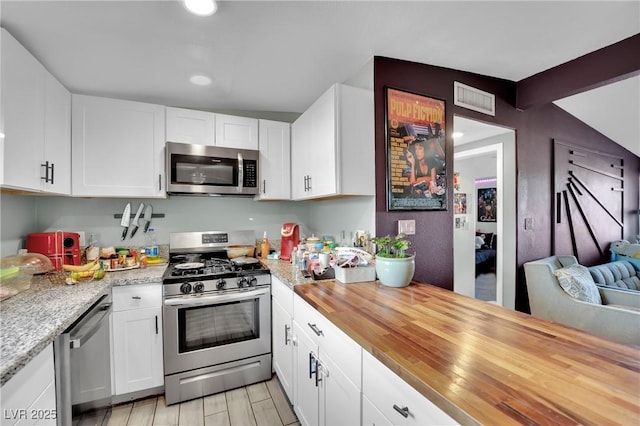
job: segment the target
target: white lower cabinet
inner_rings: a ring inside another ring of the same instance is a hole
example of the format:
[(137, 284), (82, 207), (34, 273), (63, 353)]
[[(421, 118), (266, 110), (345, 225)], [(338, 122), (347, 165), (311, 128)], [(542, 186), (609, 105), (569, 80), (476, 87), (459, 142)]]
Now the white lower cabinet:
[(361, 377), (361, 348), (357, 344), (298, 296), (294, 296), (294, 316), (293, 327), (295, 346), (294, 354), (295, 400), (294, 409), (302, 425), (357, 425), (361, 423), (360, 389)]
[(368, 425), (373, 426), (392, 426), (394, 423), (390, 422), (366, 396), (362, 395), (362, 425), (364, 426)]
[(272, 352), (273, 360), (272, 365), (287, 396), (293, 405), (294, 402), (294, 359), (293, 332), (292, 328), (293, 324), (293, 292), (283, 283), (276, 277), (272, 275)]
[(365, 405), (366, 419), (373, 419), (373, 423), (368, 420), (365, 424), (423, 425), (454, 425), (458, 423), (433, 403), (422, 395), (369, 353), (363, 350), (362, 359), (362, 374), (363, 380), (362, 384), (363, 400), (368, 399), (373, 407)]
[(2, 416), (0, 418), (0, 425), (55, 425), (57, 416), (56, 407), (55, 376), (53, 350), (54, 345), (50, 344), (6, 383), (0, 388), (0, 404)]
[(121, 395), (144, 390), (164, 385), (163, 364), (162, 316), (162, 285), (158, 283), (116, 287), (113, 288), (113, 362), (115, 389), (114, 395)]

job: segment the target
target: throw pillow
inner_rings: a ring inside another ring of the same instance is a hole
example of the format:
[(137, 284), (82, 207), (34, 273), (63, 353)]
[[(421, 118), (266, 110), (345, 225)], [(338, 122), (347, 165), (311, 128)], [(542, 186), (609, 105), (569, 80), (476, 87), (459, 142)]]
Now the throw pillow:
[(595, 304), (603, 304), (599, 292), (589, 271), (584, 265), (574, 264), (557, 270), (554, 273), (564, 291), (572, 297), (579, 300)]
[(485, 243), (484, 239), (480, 236), (476, 236), (475, 239), (475, 248), (477, 249), (481, 249)]

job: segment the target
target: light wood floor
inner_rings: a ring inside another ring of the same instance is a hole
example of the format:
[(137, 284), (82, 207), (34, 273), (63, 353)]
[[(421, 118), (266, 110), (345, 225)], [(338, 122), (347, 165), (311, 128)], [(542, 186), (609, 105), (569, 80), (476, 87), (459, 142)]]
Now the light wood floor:
[(298, 420), (291, 408), (275, 374), (271, 380), (205, 397), (169, 406), (165, 404), (164, 395), (144, 399), (85, 414), (77, 424), (81, 426), (90, 425), (105, 426), (152, 426), (156, 425), (179, 426), (247, 426), (251, 425), (262, 426), (270, 426), (299, 425)]

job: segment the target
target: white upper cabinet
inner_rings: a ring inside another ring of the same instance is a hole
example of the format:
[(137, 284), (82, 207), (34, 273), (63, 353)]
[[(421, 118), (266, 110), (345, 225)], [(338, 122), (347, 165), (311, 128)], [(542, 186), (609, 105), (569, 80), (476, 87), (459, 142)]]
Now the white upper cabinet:
[(375, 195), (374, 132), (374, 115), (373, 92), (336, 83), (311, 105), (292, 125), (292, 198), (297, 200), (347, 195)]
[(215, 144), (217, 146), (253, 150), (259, 150), (258, 131), (258, 120), (253, 118), (242, 117), (220, 114), (215, 114), (216, 120), (215, 131), (216, 135)]
[(291, 182), (290, 137), (291, 131), (289, 123), (266, 120), (259, 120), (259, 143), (260, 157), (259, 170), (260, 178), (259, 182), (260, 186), (260, 192), (258, 198), (262, 200), (288, 200), (291, 196)]
[(70, 194), (71, 154), (70, 125), (70, 93), (14, 38), (6, 30), (1, 29), (2, 120), (4, 139), (0, 184), (5, 187), (31, 191), (65, 194)]
[(166, 141), (184, 143), (203, 145), (215, 145), (215, 114), (210, 112), (186, 109), (180, 108), (166, 107)]
[(165, 129), (164, 123), (165, 106), (81, 95), (72, 95), (72, 158), (73, 162), (72, 177), (72, 196), (166, 198), (164, 159)]

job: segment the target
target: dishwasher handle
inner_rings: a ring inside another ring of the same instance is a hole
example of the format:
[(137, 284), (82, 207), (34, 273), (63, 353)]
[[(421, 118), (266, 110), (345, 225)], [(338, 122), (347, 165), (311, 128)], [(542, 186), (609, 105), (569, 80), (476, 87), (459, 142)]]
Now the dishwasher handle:
[(70, 349), (77, 349), (81, 347), (102, 327), (104, 321), (108, 321), (112, 303), (106, 303), (96, 307), (89, 315), (89, 317), (80, 328), (71, 332), (70, 337)]

